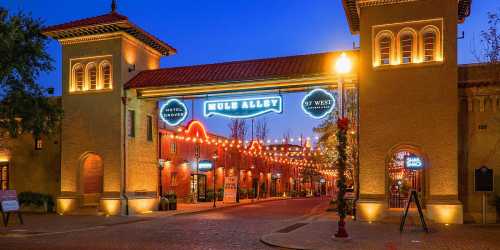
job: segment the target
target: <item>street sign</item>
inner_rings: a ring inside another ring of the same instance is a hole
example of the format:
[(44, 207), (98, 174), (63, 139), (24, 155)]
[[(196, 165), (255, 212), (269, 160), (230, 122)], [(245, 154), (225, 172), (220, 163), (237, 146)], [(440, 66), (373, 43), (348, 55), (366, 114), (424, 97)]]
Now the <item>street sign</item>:
[(21, 216), (19, 203), (17, 198), (17, 194), (15, 190), (6, 190), (4, 191), (0, 190), (0, 212), (2, 213), (2, 217), (4, 225), (5, 226), (9, 225), (8, 224), (9, 217), (11, 213), (15, 213), (18, 215), (19, 221), (23, 224), (22, 216)]
[(336, 103), (335, 99), (333, 95), (327, 91), (323, 89), (314, 89), (305, 96), (304, 97), (301, 104), (304, 112), (313, 118), (317, 119), (321, 119), (325, 117), (333, 111), (335, 107)]
[(167, 125), (172, 126), (176, 126), (183, 122), (187, 117), (188, 113), (188, 110), (186, 106), (183, 102), (178, 99), (169, 99), (161, 106), (160, 111), (160, 117)]
[(494, 181), (493, 174), (493, 169), (491, 169), (485, 166), (481, 166), (480, 168), (476, 169), (475, 170), (474, 186), (476, 192), (493, 192)]
[(283, 107), (282, 97), (277, 95), (270, 96), (266, 96), (242, 98), (228, 99), (214, 100), (204, 101), (204, 116), (209, 117), (216, 115), (223, 116), (231, 118), (240, 118), (244, 119), (259, 116), (268, 113), (272, 112), (277, 113), (282, 113)]

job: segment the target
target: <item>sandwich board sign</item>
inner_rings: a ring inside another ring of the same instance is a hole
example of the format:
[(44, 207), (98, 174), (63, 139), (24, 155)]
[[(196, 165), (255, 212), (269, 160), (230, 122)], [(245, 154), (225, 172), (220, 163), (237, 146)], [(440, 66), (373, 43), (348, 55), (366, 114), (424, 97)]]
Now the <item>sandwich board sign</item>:
[(225, 177), (224, 190), (224, 195), (223, 202), (226, 203), (234, 203), (236, 202), (237, 190), (237, 177), (235, 176), (228, 176), (230, 177)]
[(16, 213), (18, 216), (20, 223), (23, 224), (22, 216), (21, 216), (19, 203), (17, 198), (17, 194), (15, 190), (0, 190), (0, 211), (2, 214), (2, 219), (5, 227), (6, 226), (8, 225), (8, 221), (11, 213)]

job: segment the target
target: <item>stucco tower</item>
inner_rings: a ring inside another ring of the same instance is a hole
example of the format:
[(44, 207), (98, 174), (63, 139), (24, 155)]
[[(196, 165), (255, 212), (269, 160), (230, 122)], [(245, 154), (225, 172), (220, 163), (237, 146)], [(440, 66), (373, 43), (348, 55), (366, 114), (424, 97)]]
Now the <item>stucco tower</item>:
[[(360, 199), (358, 205), (359, 217), (363, 220), (376, 220), (391, 214), (389, 208), (400, 208), (402, 189), (417, 188), (424, 203), (428, 218), (443, 223), (462, 223), (462, 205), (458, 199), (457, 126), (458, 103), (457, 82), (457, 25), (469, 14), (470, 0), (344, 0), (344, 5), (352, 32), (360, 34), (360, 66), (359, 70), (360, 152), (359, 159)], [(405, 156), (415, 156), (422, 160), (423, 168), (413, 172), (401, 169)], [(403, 175), (412, 174), (407, 178), (397, 174)], [(410, 179), (409, 187), (404, 183)]]
[[(159, 68), (160, 57), (175, 53), (175, 49), (144, 31), (130, 22), (127, 17), (119, 14), (114, 9), (108, 14), (49, 27), (44, 30), (45, 34), (58, 40), (62, 46), (62, 106), (64, 110), (64, 118), (62, 122), (61, 163), (61, 194), (57, 201), (58, 213), (67, 213), (85, 207), (108, 214), (126, 213), (130, 209), (130, 213), (152, 209), (156, 198), (156, 180), (141, 175), (155, 176), (157, 152), (154, 140), (148, 141), (143, 148), (147, 153), (136, 151), (132, 153), (125, 153), (139, 140), (146, 140), (146, 135), (141, 130), (154, 120), (146, 120), (146, 114), (154, 114), (156, 103), (144, 103), (127, 98), (123, 85), (140, 71)], [(141, 164), (137, 163), (136, 154), (142, 154), (144, 158)], [(146, 107), (134, 113), (134, 107), (142, 105)], [(136, 205), (136, 200), (149, 201)], [(144, 168), (140, 174), (135, 170), (140, 167)], [(149, 124), (156, 130), (156, 123)]]

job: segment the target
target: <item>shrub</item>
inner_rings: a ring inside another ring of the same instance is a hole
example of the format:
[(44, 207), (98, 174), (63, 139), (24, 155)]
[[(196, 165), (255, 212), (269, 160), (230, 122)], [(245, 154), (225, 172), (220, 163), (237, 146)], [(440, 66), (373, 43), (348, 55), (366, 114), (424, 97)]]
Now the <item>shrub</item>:
[(55, 203), (54, 202), (53, 198), (51, 195), (33, 192), (22, 192), (18, 194), (18, 199), (21, 206), (31, 206), (39, 208), (45, 206), (46, 206), (46, 212), (53, 212)]

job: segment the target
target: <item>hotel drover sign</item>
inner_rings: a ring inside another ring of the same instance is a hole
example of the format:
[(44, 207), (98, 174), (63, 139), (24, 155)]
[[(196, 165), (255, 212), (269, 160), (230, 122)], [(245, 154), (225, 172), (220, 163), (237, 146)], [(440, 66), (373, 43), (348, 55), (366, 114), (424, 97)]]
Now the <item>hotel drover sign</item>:
[(321, 119), (325, 117), (333, 111), (335, 107), (336, 103), (335, 99), (333, 95), (327, 91), (323, 89), (314, 89), (305, 96), (302, 100), (302, 108), (305, 113), (313, 118), (317, 119)]
[(204, 102), (204, 116), (209, 117), (215, 115), (223, 116), (231, 118), (249, 118), (254, 117), (268, 113), (272, 112), (277, 113), (282, 113), (283, 108), (283, 104), (282, 97), (277, 95), (267, 96), (231, 99), (211, 100)]
[(187, 117), (188, 113), (188, 110), (186, 106), (183, 102), (178, 99), (169, 99), (161, 106), (160, 111), (160, 117), (167, 125), (172, 126), (176, 126), (183, 122)]

